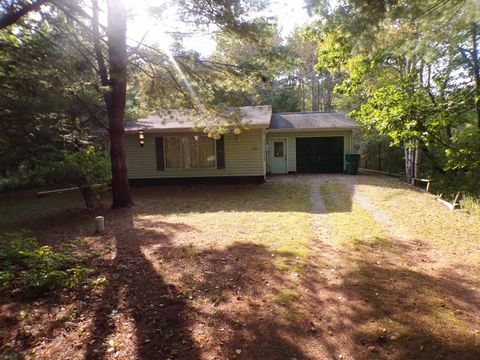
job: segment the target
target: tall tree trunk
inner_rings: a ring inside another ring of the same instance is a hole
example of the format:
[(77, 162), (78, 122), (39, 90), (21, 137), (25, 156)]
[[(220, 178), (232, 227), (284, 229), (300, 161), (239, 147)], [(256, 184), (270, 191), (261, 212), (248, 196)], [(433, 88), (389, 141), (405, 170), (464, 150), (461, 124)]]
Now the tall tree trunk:
[(332, 101), (333, 99), (334, 80), (332, 76), (329, 72), (325, 72), (324, 89), (324, 105), (323, 110), (326, 111), (332, 111), (333, 109)]
[(404, 144), (404, 150), (405, 170), (405, 179), (407, 183), (411, 183), (414, 176), (413, 171), (414, 173), (414, 152), (412, 148), (409, 144)]
[(475, 105), (477, 117), (477, 125), (480, 129), (480, 66), (479, 62), (480, 62), (479, 58), (477, 37), (478, 33), (478, 25), (475, 23), (473, 23), (472, 26), (471, 42), (472, 50), (472, 63), (474, 75), (475, 85)]
[(107, 0), (108, 12), (108, 35), (109, 75), (109, 83), (111, 91), (105, 95), (109, 124), (110, 146), (110, 152), (112, 175), (112, 198), (113, 196), (112, 208), (128, 207), (132, 205), (126, 165), (126, 156), (124, 146), (124, 119), (126, 100), (127, 68), (126, 20), (126, 12), (123, 2), (118, 0)]
[(417, 178), (418, 176), (419, 178), (420, 168), (420, 160), (421, 162), (420, 153), (420, 149), (418, 140), (416, 141), (415, 142), (415, 149), (414, 158), (413, 177)]
[(80, 186), (79, 187), (80, 191), (84, 199), (86, 207), (89, 210), (94, 210), (95, 208), (94, 193), (91, 187), (86, 185), (82, 185)]
[(317, 74), (315, 70), (316, 57), (314, 55), (311, 59), (311, 102), (312, 102), (311, 106), (311, 110), (314, 111), (319, 111), (319, 89), (318, 78)]
[(306, 103), (305, 84), (303, 80), (301, 82), (302, 101), (302, 111), (306, 112)]
[(418, 177), (420, 165), (420, 154), (418, 140), (413, 143), (405, 144), (404, 147), (405, 171), (406, 182), (413, 184), (413, 178)]
[(378, 146), (378, 170), (381, 171), (382, 171), (382, 149), (383, 145), (381, 141)]
[(312, 72), (311, 79), (311, 88), (312, 92), (311, 103), (312, 101), (311, 110), (314, 111), (319, 111), (319, 105), (318, 86), (318, 81), (317, 76), (315, 72)]

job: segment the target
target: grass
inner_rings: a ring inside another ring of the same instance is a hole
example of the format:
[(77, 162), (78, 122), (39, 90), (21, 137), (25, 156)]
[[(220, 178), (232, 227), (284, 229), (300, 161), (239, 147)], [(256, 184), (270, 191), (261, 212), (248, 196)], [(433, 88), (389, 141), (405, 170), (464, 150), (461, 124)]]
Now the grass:
[[(86, 213), (84, 201), (79, 192), (73, 192), (61, 194), (56, 194), (40, 197), (36, 197), (37, 190), (32, 189), (0, 194), (0, 203), (2, 210), (0, 213), (0, 230), (8, 230), (17, 228), (18, 226), (27, 227), (32, 220), (37, 221), (43, 217), (46, 219), (69, 214)], [(108, 208), (109, 200), (109, 192), (102, 193), (102, 205)]]
[(435, 246), (437, 251), (441, 251), (443, 257), (453, 260), (461, 258), (464, 265), (480, 266), (480, 258), (476, 255), (480, 249), (479, 235), (480, 231), (480, 222), (478, 216), (461, 210), (451, 211), (435, 200), (433, 195), (425, 194), (410, 188), (395, 179), (368, 177), (364, 183), (357, 185), (357, 191), (364, 196), (390, 218), (395, 220), (397, 231), (403, 233), (406, 237), (418, 240), (428, 246)]
[(262, 245), (282, 255), (289, 254), (294, 257), (304, 258), (308, 252), (311, 222), (310, 215), (310, 205), (308, 201), (308, 188), (304, 186), (290, 186), (271, 185), (267, 186), (244, 186), (236, 187), (234, 191), (227, 188), (218, 188), (218, 194), (207, 188), (198, 187), (198, 192), (179, 201), (179, 193), (166, 193), (154, 201), (143, 199), (139, 205), (147, 210), (139, 213), (135, 221), (145, 229), (155, 230), (156, 222), (180, 223), (192, 229), (189, 235), (183, 237), (184, 241), (193, 241), (202, 248), (214, 247), (218, 249), (224, 249), (236, 243), (243, 242)]
[(461, 202), (462, 208), (478, 216), (480, 216), (480, 197), (476, 197), (467, 195), (465, 195)]
[[(456, 271), (467, 263), (479, 259), (468, 251), (479, 242), (478, 218), (471, 218), (465, 212), (451, 213), (438, 206), (432, 197), (407, 188), (395, 180), (365, 177), (355, 187), (356, 191), (369, 202), (369, 208), (355, 200), (352, 187), (342, 183), (324, 183), (319, 187), (327, 209), (329, 225), (335, 232), (336, 245), (341, 247), (347, 265), (343, 275), (345, 287), (354, 287), (358, 296), (365, 299), (367, 305), (355, 315), (355, 325), (364, 338), (380, 341), (391, 358), (436, 358), (438, 353), (418, 355), (426, 349), (432, 349), (441, 345), (467, 352), (477, 345), (470, 318), (476, 310), (467, 304), (473, 300), (474, 294), (463, 297), (470, 290), (463, 286), (463, 281), (472, 284), (476, 283), (475, 268), (464, 270), (462, 279), (443, 281), (442, 271), (448, 271), (453, 278), (452, 268)], [(423, 256), (431, 256), (429, 261), (435, 261), (435, 266), (440, 268), (438, 272), (426, 267), (423, 261)], [(455, 256), (449, 255), (434, 259), (434, 252), (455, 251)], [(387, 219), (384, 223), (373, 217), (373, 211)], [(410, 241), (418, 247), (420, 254), (411, 248)], [(459, 221), (469, 224), (467, 229), (459, 226)], [(423, 248), (432, 250), (429, 255), (424, 255)], [(400, 235), (403, 240), (391, 238), (393, 234)], [(454, 309), (460, 306), (465, 310), (459, 312)], [(375, 352), (383, 353), (375, 344)]]
[(325, 183), (320, 186), (320, 191), (329, 215), (329, 224), (335, 233), (335, 239), (336, 245), (355, 249), (358, 244), (366, 242), (372, 244), (376, 244), (385, 246), (391, 243), (381, 239), (386, 239), (386, 235), (377, 221), (375, 221), (371, 214), (357, 203), (352, 201), (352, 195), (346, 185), (339, 183)]
[[(478, 275), (474, 267), (463, 266), (474, 261), (479, 237), (473, 215), (463, 212), (449, 213), (428, 196), (387, 178), (357, 177), (324, 178), (313, 185), (299, 176), (298, 181), (251, 186), (179, 186), (133, 189), (135, 208), (120, 211), (100, 210), (106, 219), (106, 233), (100, 236), (93, 234), (93, 215), (83, 211), (82, 199), (76, 193), (40, 198), (22, 191), (18, 197), (1, 196), (0, 204), (8, 212), (0, 214), (0, 223), (5, 227), (30, 225), (41, 239), (62, 243), (72, 243), (72, 251), (90, 252), (91, 267), (98, 270), (91, 277), (89, 286), (56, 303), (4, 304), (0, 324), (9, 324), (0, 335), (30, 357), (58, 359), (69, 357), (87, 358), (91, 355), (124, 358), (167, 358), (174, 352), (178, 358), (230, 358), (234, 356), (255, 359), (280, 358), (344, 358), (415, 359), (479, 358), (479, 339), (474, 330), (480, 330), (478, 300)], [(319, 186), (326, 210), (321, 216), (312, 215), (309, 186)], [(325, 220), (329, 240), (313, 239), (312, 221)], [(24, 344), (18, 334), (24, 328), (35, 334)], [(0, 348), (0, 355), (14, 352), (7, 346)], [(354, 190), (372, 206), (367, 206), (354, 195)], [(383, 223), (378, 213), (384, 214), (392, 223)], [(472, 228), (458, 227), (459, 221), (467, 222)], [(22, 319), (20, 310), (33, 315)], [(456, 251), (456, 257), (446, 251)]]
[(298, 292), (294, 291), (287, 291), (279, 294), (275, 297), (275, 301), (280, 304), (283, 305), (288, 305), (297, 301), (300, 299), (300, 295)]

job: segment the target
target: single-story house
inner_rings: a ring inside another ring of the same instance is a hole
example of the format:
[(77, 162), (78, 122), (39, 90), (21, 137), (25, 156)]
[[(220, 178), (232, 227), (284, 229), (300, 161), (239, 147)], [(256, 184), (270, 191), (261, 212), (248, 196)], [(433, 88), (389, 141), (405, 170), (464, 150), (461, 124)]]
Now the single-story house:
[(127, 159), (128, 176), (132, 183), (178, 181), (187, 179), (191, 181), (236, 180), (263, 182), (268, 174), (307, 173), (342, 173), (345, 167), (345, 154), (352, 152), (352, 131), (359, 127), (354, 121), (346, 118), (343, 113), (327, 112), (272, 113), (271, 106), (249, 106), (235, 109), (241, 114), (240, 119), (243, 130), (238, 135), (231, 131), (216, 140), (208, 136), (199, 128), (190, 112), (178, 110), (169, 110), (126, 124), (125, 146)]

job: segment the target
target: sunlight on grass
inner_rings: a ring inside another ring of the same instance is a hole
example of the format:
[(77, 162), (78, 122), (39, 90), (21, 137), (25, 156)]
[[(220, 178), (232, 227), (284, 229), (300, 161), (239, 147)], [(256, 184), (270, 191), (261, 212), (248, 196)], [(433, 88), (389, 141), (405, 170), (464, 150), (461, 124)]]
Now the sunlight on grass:
[(361, 195), (366, 197), (368, 201), (385, 213), (395, 222), (396, 230), (402, 232), (407, 236), (414, 239), (418, 239), (441, 250), (444, 256), (456, 258), (463, 257), (462, 262), (467, 261), (472, 265), (480, 266), (478, 254), (480, 242), (480, 216), (469, 214), (461, 210), (452, 212), (435, 200), (434, 196), (422, 193), (411, 189), (396, 179), (369, 177), (364, 179), (364, 183), (357, 185), (357, 189)]
[(224, 249), (238, 242), (244, 242), (262, 245), (268, 247), (272, 252), (273, 257), (277, 251), (280, 255), (290, 254), (294, 257), (304, 258), (308, 252), (308, 246), (311, 236), (311, 219), (308, 187), (304, 186), (267, 185), (263, 186), (243, 186), (227, 188), (221, 188), (217, 195), (214, 191), (200, 191), (193, 194), (169, 193), (162, 197), (147, 202), (143, 201), (142, 208), (147, 208), (148, 212), (138, 214), (135, 220), (136, 226), (153, 231), (162, 231), (162, 223), (180, 224), (186, 229), (177, 231), (173, 235), (177, 241), (189, 242), (194, 241), (199, 248), (209, 248)]
[(289, 305), (299, 300), (300, 299), (300, 295), (298, 292), (294, 291), (287, 291), (279, 293), (275, 298), (274, 301), (282, 305)]
[(368, 211), (352, 200), (352, 195), (345, 184), (337, 183), (327, 183), (320, 186), (320, 192), (325, 204), (328, 214), (329, 224), (336, 234), (335, 245), (343, 246), (349, 248), (355, 248), (359, 245), (365, 243), (375, 244), (379, 246), (387, 246), (391, 244), (388, 237), (382, 229), (379, 223), (372, 217)]

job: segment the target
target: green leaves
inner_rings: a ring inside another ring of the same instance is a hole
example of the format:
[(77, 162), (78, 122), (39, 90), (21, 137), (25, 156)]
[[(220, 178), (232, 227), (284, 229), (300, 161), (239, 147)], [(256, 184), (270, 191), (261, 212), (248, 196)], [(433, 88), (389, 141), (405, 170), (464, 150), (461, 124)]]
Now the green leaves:
[(27, 293), (31, 295), (38, 295), (55, 290), (61, 287), (72, 287), (84, 281), (87, 276), (93, 270), (78, 266), (71, 267), (73, 263), (73, 259), (69, 256), (56, 252), (50, 246), (39, 246), (35, 238), (32, 237), (30, 232), (26, 230), (9, 233), (0, 233), (0, 290), (3, 292), (16, 292)]

